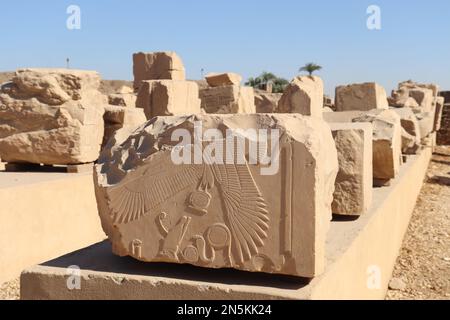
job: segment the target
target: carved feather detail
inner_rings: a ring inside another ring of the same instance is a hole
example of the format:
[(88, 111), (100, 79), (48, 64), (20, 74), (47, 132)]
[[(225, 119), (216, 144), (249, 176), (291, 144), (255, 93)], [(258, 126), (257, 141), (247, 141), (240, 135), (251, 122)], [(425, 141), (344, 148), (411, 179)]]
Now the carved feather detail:
[(247, 164), (241, 165), (229, 164), (231, 165), (214, 165), (214, 173), (221, 190), (229, 226), (234, 239), (233, 243), (234, 251), (237, 256), (235, 258), (238, 263), (242, 263), (249, 260), (253, 256), (258, 253), (258, 248), (264, 245), (264, 241), (267, 237), (267, 231), (269, 228), (269, 219), (265, 201), (254, 180)]

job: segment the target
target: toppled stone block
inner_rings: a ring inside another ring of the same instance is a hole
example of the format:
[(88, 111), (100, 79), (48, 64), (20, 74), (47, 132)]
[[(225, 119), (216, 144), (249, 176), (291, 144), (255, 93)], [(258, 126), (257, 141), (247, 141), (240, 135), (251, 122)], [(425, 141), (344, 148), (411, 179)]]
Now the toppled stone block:
[[(96, 197), (103, 227), (113, 245), (114, 253), (121, 256), (131, 256), (142, 261), (159, 261), (190, 264), (208, 268), (231, 268), (308, 277), (313, 277), (323, 272), (325, 260), (324, 244), (331, 217), (331, 203), (338, 166), (336, 149), (329, 126), (319, 119), (293, 114), (255, 114), (251, 115), (201, 115), (154, 118), (123, 140), (109, 145), (102, 153), (95, 170)], [(270, 142), (269, 161), (264, 166), (259, 158), (247, 148), (239, 156), (235, 144), (226, 144), (222, 138), (240, 137), (244, 143), (258, 142), (257, 154)], [(267, 132), (267, 136), (255, 141), (255, 130)], [(215, 132), (213, 140), (205, 140), (202, 132)]]
[(363, 115), (352, 120), (354, 122), (370, 122), (373, 126), (373, 177), (378, 181), (388, 181), (397, 175), (401, 162), (401, 134), (402, 130), (400, 118), (393, 110), (371, 110)]
[(436, 84), (424, 84), (413, 82), (415, 81), (407, 80), (409, 81), (400, 82), (398, 86), (399, 89), (404, 88), (408, 89), (421, 88), (427, 89), (431, 90), (434, 98), (435, 98), (438, 96), (439, 90), (439, 86)]
[(105, 107), (105, 113), (103, 117), (105, 123), (105, 127), (103, 141), (102, 146), (104, 147), (107, 143), (110, 138), (115, 134), (115, 132), (123, 128), (125, 128), (130, 131), (134, 130), (139, 126), (145, 123), (147, 120), (143, 109), (137, 108), (131, 108), (109, 105)]
[(251, 87), (234, 86), (225, 86), (202, 89), (198, 92), (201, 100), (201, 106), (207, 113), (222, 114), (240, 113), (247, 114), (256, 113), (254, 93), (254, 89)]
[(242, 77), (238, 74), (228, 72), (230, 73), (224, 73), (218, 74), (214, 73), (208, 74), (205, 78), (209, 86), (214, 87), (233, 85), (235, 85), (239, 86), (242, 80)]
[(415, 89), (410, 89), (409, 93), (410, 97), (414, 98), (419, 105), (420, 109), (420, 112), (430, 112), (432, 108), (433, 102), (433, 92), (431, 89), (419, 88), (413, 88)]
[(140, 52), (133, 54), (134, 91), (135, 89), (136, 93), (139, 89), (142, 81), (147, 80), (178, 80), (180, 81), (185, 80), (185, 69), (181, 58), (174, 52), (158, 52), (146, 53)]
[(191, 81), (156, 80), (151, 80), (149, 81), (143, 81), (137, 97), (136, 107), (144, 109), (145, 114), (148, 120), (158, 115), (159, 116), (184, 115), (200, 113), (200, 105), (199, 92), (197, 84)]
[(368, 123), (330, 123), (331, 130), (335, 141), (338, 155), (339, 170), (336, 178), (334, 196), (333, 194), (332, 212), (339, 215), (358, 216), (366, 213), (371, 204), (372, 200), (373, 169), (372, 164), (372, 138), (373, 132), (372, 125)]
[(278, 113), (298, 113), (305, 115), (322, 118), (323, 108), (324, 86), (322, 79), (316, 76), (302, 76), (293, 79), (290, 84), (286, 87), (282, 96), (278, 104)]
[(415, 99), (409, 95), (409, 90), (403, 87), (398, 90), (393, 90), (391, 96), (392, 97), (388, 97), (389, 106), (400, 108), (410, 108), (416, 111), (418, 107), (419, 109), (419, 105)]
[(0, 92), (0, 157), (6, 162), (24, 162), (40, 164), (57, 165), (77, 164), (91, 162), (98, 158), (104, 130), (103, 120), (104, 106), (107, 102), (107, 97), (98, 91), (100, 84), (100, 77), (98, 73), (93, 71), (70, 70), (64, 69), (23, 69), (17, 71), (11, 82), (2, 85)]
[(402, 154), (416, 154), (420, 146), (421, 140), (420, 128), (419, 123), (415, 114), (410, 108), (405, 107), (403, 108), (392, 108), (391, 110), (395, 112), (400, 118), (402, 129)]
[(336, 111), (348, 111), (357, 110), (366, 111), (374, 109), (387, 109), (388, 105), (387, 96), (384, 88), (378, 84), (372, 82), (370, 83), (354, 84), (343, 86), (337, 86), (335, 93), (335, 105)]
[(282, 95), (281, 93), (269, 93), (258, 90), (255, 90), (255, 101), (256, 113), (276, 113), (277, 111), (278, 103)]

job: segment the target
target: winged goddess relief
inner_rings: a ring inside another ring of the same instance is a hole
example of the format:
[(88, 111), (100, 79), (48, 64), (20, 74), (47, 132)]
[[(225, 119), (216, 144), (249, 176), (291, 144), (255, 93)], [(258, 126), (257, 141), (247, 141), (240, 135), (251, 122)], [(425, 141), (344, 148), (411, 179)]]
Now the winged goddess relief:
[(162, 158), (159, 164), (150, 166), (141, 176), (109, 188), (110, 207), (114, 224), (125, 224), (150, 214), (157, 214), (160, 206), (165, 202), (187, 188), (197, 185), (186, 199), (190, 209), (201, 215), (208, 214), (208, 208), (211, 198), (210, 189), (217, 187), (225, 208), (224, 221), (230, 229), (232, 237), (231, 243), (233, 260), (240, 263), (250, 260), (264, 244), (269, 226), (269, 214), (266, 203), (250, 171), (247, 161), (242, 164), (217, 164), (209, 162), (198, 165), (176, 165), (168, 158)]

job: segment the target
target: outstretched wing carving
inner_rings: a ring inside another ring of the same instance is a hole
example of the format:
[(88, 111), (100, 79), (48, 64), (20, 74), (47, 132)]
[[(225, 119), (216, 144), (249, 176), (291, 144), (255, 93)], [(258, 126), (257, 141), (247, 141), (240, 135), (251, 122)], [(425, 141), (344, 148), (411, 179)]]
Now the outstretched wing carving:
[(267, 236), (266, 232), (269, 228), (269, 219), (265, 201), (254, 180), (247, 164), (234, 164), (216, 165), (215, 163), (213, 171), (222, 193), (227, 218), (234, 239), (233, 244), (237, 262), (241, 263), (248, 260), (254, 255), (258, 253), (258, 247), (262, 247)]
[(108, 191), (112, 212), (112, 216), (114, 223), (127, 223), (136, 220), (149, 213), (159, 205), (177, 194), (188, 187), (198, 184), (203, 171), (203, 166), (197, 165), (176, 165), (169, 159), (166, 161), (161, 161), (157, 164), (152, 166), (141, 175), (124, 183), (109, 188)]

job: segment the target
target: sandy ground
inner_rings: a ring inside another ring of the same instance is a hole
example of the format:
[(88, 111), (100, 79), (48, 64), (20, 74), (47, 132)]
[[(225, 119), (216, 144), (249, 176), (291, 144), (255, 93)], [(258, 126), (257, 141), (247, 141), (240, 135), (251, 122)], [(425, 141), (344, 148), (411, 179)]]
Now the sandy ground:
[(450, 300), (450, 147), (437, 147), (427, 174), (427, 179), (423, 186), (405, 237), (401, 251), (396, 263), (390, 285), (393, 288), (388, 291), (387, 298), (391, 300), (404, 299), (445, 299)]
[[(450, 147), (438, 147), (430, 164), (427, 175), (427, 179), (423, 186), (406, 235), (393, 274), (393, 279), (390, 284), (391, 288), (388, 292), (387, 299), (391, 300), (404, 299), (450, 299)], [(19, 278), (0, 286), (0, 299), (19, 299)]]

